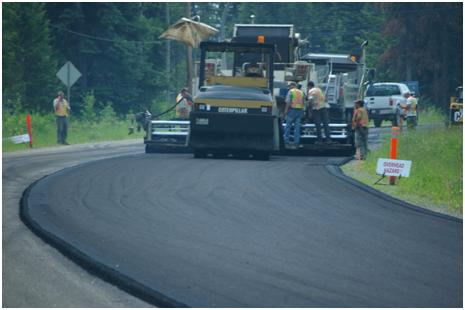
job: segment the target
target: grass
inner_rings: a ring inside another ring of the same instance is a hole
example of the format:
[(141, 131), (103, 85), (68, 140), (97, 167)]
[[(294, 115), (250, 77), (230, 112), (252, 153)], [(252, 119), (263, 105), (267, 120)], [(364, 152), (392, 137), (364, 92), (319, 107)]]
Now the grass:
[(342, 168), (346, 174), (362, 182), (382, 191), (412, 203), (457, 216), (462, 216), (463, 198), (463, 136), (462, 127), (447, 128), (443, 125), (444, 117), (437, 111), (433, 109), (423, 111), (420, 124), (443, 122), (441, 126), (422, 128), (412, 131), (404, 130), (398, 140), (397, 159), (412, 160), (411, 177), (399, 179), (395, 186), (373, 185), (380, 178), (375, 172), (378, 158), (389, 158), (390, 151), (390, 137), (385, 137), (381, 147), (370, 152), (365, 162), (354, 161)]
[(418, 114), (419, 124), (426, 124), (443, 123), (443, 125), (448, 118), (448, 116), (443, 113), (437, 108), (433, 106), (427, 106), (418, 111)]
[[(137, 132), (129, 137), (128, 133), (129, 121), (119, 119), (115, 118), (92, 122), (87, 122), (72, 118), (71, 116), (68, 131), (68, 143), (73, 144), (128, 139), (133, 138), (142, 139), (144, 132)], [(56, 124), (54, 115), (32, 115), (33, 148), (38, 148), (58, 145), (56, 144)], [(10, 116), (12, 115), (3, 115), (3, 137), (2, 146), (3, 152), (11, 152), (28, 149), (28, 145), (24, 144), (14, 144), (7, 138), (16, 135), (26, 134), (25, 114)]]

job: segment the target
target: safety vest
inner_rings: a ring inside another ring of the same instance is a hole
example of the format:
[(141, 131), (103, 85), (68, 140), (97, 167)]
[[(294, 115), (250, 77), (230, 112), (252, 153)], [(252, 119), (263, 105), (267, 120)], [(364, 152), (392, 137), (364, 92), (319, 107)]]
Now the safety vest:
[(66, 99), (62, 99), (60, 103), (58, 98), (57, 97), (54, 101), (55, 115), (58, 116), (68, 116), (69, 109), (69, 105)]
[(354, 113), (352, 121), (352, 128), (354, 129), (358, 127), (368, 127), (369, 122), (368, 113), (364, 108), (361, 107), (354, 110)]
[(325, 96), (323, 92), (320, 88), (316, 87), (313, 88), (309, 90), (308, 97), (310, 99), (312, 99), (312, 107), (314, 110), (318, 110), (321, 108), (325, 108), (327, 107), (325, 101)]
[(290, 96), (290, 102), (291, 108), (298, 109), (303, 109), (304, 107), (304, 93), (300, 90), (296, 88), (292, 88), (294, 89), (289, 90)]
[(410, 116), (417, 116), (417, 100), (415, 97), (411, 96), (407, 99), (407, 117)]

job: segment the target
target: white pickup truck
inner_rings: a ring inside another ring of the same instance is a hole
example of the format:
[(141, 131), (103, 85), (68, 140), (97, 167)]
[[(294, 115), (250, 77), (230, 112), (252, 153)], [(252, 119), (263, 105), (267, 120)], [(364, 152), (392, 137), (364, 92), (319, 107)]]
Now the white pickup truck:
[(382, 121), (386, 120), (391, 121), (393, 126), (397, 126), (398, 112), (397, 107), (399, 103), (405, 101), (403, 94), (406, 92), (410, 92), (409, 88), (404, 83), (373, 83), (368, 86), (365, 92), (365, 99), (370, 119), (373, 119), (375, 127), (381, 127)]

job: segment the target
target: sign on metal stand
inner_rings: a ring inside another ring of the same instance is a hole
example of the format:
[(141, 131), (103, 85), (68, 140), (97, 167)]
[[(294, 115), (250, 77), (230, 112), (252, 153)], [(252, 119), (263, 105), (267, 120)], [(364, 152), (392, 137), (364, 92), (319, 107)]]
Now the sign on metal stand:
[[(399, 160), (391, 159), (379, 158), (377, 164), (376, 170), (376, 174), (381, 175), (381, 178), (374, 183), (377, 184), (386, 176), (390, 177), (409, 177), (412, 163), (412, 161), (406, 160)], [(394, 184), (388, 183), (391, 185), (396, 185)]]
[(67, 61), (61, 68), (57, 73), (56, 76), (64, 83), (67, 88), (67, 97), (69, 104), (70, 102), (70, 89), (73, 84), (81, 77), (81, 74), (75, 66), (69, 61)]

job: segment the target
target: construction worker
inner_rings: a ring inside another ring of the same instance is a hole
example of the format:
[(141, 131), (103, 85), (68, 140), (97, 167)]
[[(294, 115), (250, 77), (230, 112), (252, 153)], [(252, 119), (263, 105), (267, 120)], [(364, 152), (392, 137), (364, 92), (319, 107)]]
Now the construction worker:
[(404, 131), (403, 130), (403, 126), (406, 116), (405, 104), (399, 101), (396, 106), (396, 113), (397, 125), (400, 129), (400, 132)]
[(404, 96), (406, 99), (405, 108), (406, 112), (407, 126), (408, 129), (415, 129), (417, 125), (417, 100), (410, 92), (406, 92), (405, 91)]
[(355, 134), (356, 158), (360, 160), (365, 160), (367, 155), (368, 149), (367, 143), (368, 139), (368, 126), (369, 122), (368, 113), (364, 106), (364, 101), (359, 99), (354, 102), (354, 112), (352, 120), (352, 129), (354, 130)]
[(315, 87), (314, 81), (309, 81), (307, 85), (308, 92), (307, 97), (309, 104), (309, 112), (311, 107), (312, 113), (316, 128), (317, 136), (317, 144), (322, 144), (323, 142), (321, 132), (321, 123), (323, 123), (324, 130), (325, 134), (325, 143), (329, 144), (332, 143), (330, 137), (329, 122), (328, 111), (327, 113), (328, 104), (325, 99), (325, 95), (319, 87)]
[(187, 88), (183, 88), (179, 94), (177, 95), (176, 102), (176, 118), (182, 120), (189, 119), (189, 115), (191, 111), (192, 107), (192, 98), (190, 94), (189, 95), (188, 90)]
[[(285, 143), (289, 145), (290, 148), (303, 147), (300, 145), (301, 125), (301, 119), (303, 115), (304, 107), (304, 92), (297, 88), (297, 84), (295, 82), (291, 82), (289, 86), (289, 90), (286, 96), (285, 102), (286, 104), (284, 112), (284, 116), (286, 117), (286, 124), (284, 136)], [(294, 145), (291, 145), (289, 140), (291, 127), (294, 124)]]
[(57, 130), (57, 144), (70, 145), (67, 141), (68, 125), (68, 118), (70, 110), (70, 106), (67, 100), (65, 99), (63, 91), (59, 91), (56, 98), (53, 100), (53, 104), (56, 118)]

